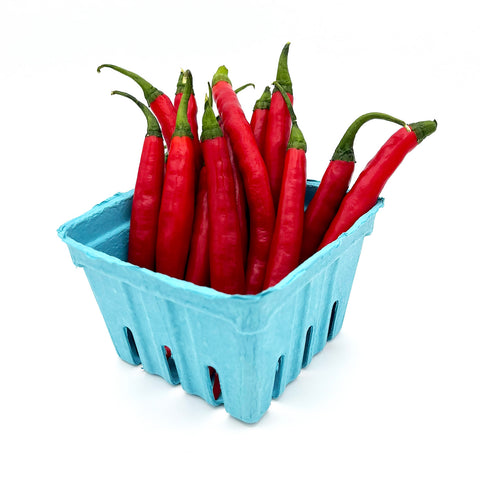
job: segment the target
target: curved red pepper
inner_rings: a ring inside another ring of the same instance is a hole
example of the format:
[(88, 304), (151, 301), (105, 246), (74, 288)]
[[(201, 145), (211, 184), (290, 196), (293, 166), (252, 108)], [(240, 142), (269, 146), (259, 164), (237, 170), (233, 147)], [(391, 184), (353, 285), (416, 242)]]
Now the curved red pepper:
[(188, 69), (185, 73), (187, 77), (187, 85), (178, 110), (175, 130), (173, 134), (169, 152), (159, 215), (156, 251), (156, 270), (173, 277), (183, 279), (185, 272), (189, 250), (194, 218), (196, 182), (195, 161), (195, 152), (192, 132), (187, 116), (188, 101), (191, 91), (191, 75)]
[(265, 144), (266, 132), (271, 101), (271, 93), (270, 88), (268, 85), (259, 99), (255, 102), (250, 123), (252, 131), (263, 158), (265, 151)]
[(354, 169), (355, 161), (353, 146), (356, 135), (361, 126), (373, 119), (381, 119), (405, 126), (403, 121), (385, 114), (376, 112), (371, 112), (358, 117), (349, 127), (340, 141), (324, 174), (319, 186), (305, 212), (304, 223), (304, 228), (300, 261), (304, 261), (316, 252), (323, 237), (334, 217), (349, 186)]
[(318, 250), (337, 239), (340, 235), (348, 230), (361, 216), (369, 211), (375, 204), (384, 186), (390, 177), (408, 153), (418, 145), (425, 138), (436, 130), (437, 121), (425, 121), (412, 124), (399, 130), (389, 138), (360, 174), (351, 189), (344, 197), (339, 208), (320, 245)]
[(226, 140), (209, 103), (206, 101), (202, 124), (201, 145), (207, 171), (209, 227), (210, 284), (213, 289), (229, 294), (245, 294), (245, 277), (242, 240), (239, 221), (236, 208), (235, 186), (233, 170)]
[(96, 71), (100, 72), (102, 68), (107, 67), (119, 72), (134, 80), (141, 88), (144, 94), (145, 99), (159, 121), (166, 144), (168, 149), (170, 147), (171, 139), (175, 128), (176, 112), (174, 107), (169, 97), (161, 91), (157, 89), (151, 84), (143, 78), (135, 73), (120, 67), (110, 64), (103, 64), (98, 67)]
[(269, 259), (267, 266), (264, 285), (265, 289), (275, 285), (298, 266), (302, 239), (304, 211), (304, 203), (306, 187), (306, 152), (307, 146), (303, 135), (297, 124), (296, 117), (287, 94), (283, 88), (277, 84), (278, 88), (282, 95), (288, 107), (292, 121), (292, 127), (285, 157), (281, 189), (278, 206), (275, 226)]
[(209, 232), (208, 209), (207, 186), (207, 176), (206, 165), (200, 169), (196, 201), (192, 237), (185, 278), (186, 280), (201, 286), (209, 286)]
[(228, 77), (228, 70), (222, 65), (213, 77), (212, 88), (213, 95), (226, 132), (232, 143), (234, 153), (238, 161), (244, 184), (249, 211), (250, 227), (250, 238), (246, 277), (247, 286), (246, 293), (255, 294), (261, 291), (263, 284), (275, 219), (275, 212), (266, 168), (251, 129)]
[[(291, 119), (288, 109), (280, 91), (276, 86), (272, 94), (266, 130), (264, 148), (264, 158), (268, 173), (274, 205), (275, 209), (278, 203), (280, 194), (286, 149), (290, 134), (291, 126)], [(287, 64), (289, 47), (291, 44), (287, 43), (282, 50), (278, 64), (276, 82), (281, 85), (287, 93), (291, 103), (293, 103), (293, 97), (292, 84)]]
[(157, 121), (146, 105), (127, 93), (113, 90), (112, 94), (123, 95), (135, 102), (146, 116), (147, 122), (147, 132), (144, 140), (132, 202), (128, 249), (128, 262), (151, 270), (155, 270), (155, 253), (158, 218), (163, 183), (164, 163), (164, 146), (161, 131)]

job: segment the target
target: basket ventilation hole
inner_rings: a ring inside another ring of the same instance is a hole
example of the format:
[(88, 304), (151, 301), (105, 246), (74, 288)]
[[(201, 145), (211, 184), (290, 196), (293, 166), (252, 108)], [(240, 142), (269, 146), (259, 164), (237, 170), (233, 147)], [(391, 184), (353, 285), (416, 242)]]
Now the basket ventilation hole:
[(283, 374), (284, 359), (284, 355), (282, 355), (278, 360), (276, 367), (275, 377), (274, 382), (272, 397), (277, 398), (280, 394), (281, 383)]
[(214, 399), (217, 400), (221, 397), (222, 393), (219, 379), (219, 375), (213, 367), (209, 366), (208, 368), (211, 387)]
[(306, 332), (305, 344), (302, 363), (302, 368), (306, 367), (308, 363), (310, 350), (312, 333), (313, 328), (311, 325)]
[(333, 334), (335, 325), (335, 321), (338, 308), (338, 301), (335, 301), (332, 307), (331, 312), (329, 323), (328, 333), (327, 337), (327, 341), (331, 340), (333, 338)]
[(132, 331), (127, 327), (124, 327), (124, 330), (132, 358), (133, 361), (135, 365), (139, 365), (141, 362), (137, 347), (134, 338)]
[(179, 378), (178, 373), (175, 362), (173, 358), (171, 349), (167, 346), (165, 346), (167, 345), (163, 346), (163, 350), (165, 357), (166, 358), (170, 376), (172, 383), (177, 384), (179, 383)]

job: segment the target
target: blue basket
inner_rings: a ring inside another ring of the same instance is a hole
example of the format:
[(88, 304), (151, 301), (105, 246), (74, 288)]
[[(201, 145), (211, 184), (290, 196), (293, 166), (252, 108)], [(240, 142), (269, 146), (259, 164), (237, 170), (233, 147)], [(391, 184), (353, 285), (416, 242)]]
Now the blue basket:
[[(145, 371), (162, 377), (171, 384), (181, 384), (186, 392), (199, 396), (212, 405), (224, 404), (227, 413), (244, 422), (251, 423), (259, 421), (271, 403), (313, 358), (341, 329), (350, 292), (364, 237), (372, 232), (375, 215), (383, 203), (383, 198), (347, 232), (303, 263), (275, 286), (257, 295), (229, 295), (132, 265), (126, 261), (132, 196), (131, 192), (117, 194), (59, 228), (58, 235), (67, 244), (74, 264), (83, 267), (118, 354), (126, 362), (136, 365), (142, 364)], [(312, 199), (319, 182), (309, 180), (307, 184), (306, 205)], [(215, 370), (220, 381), (221, 395), (215, 399), (212, 390)]]

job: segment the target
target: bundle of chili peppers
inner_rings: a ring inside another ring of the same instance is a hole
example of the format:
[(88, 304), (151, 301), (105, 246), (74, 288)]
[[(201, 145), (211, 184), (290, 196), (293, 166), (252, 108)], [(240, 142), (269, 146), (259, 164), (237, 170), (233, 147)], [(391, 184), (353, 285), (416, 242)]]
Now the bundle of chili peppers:
[[(208, 83), (201, 122), (197, 122), (198, 109), (190, 70), (181, 71), (173, 100), (136, 73), (111, 64), (100, 65), (98, 72), (107, 67), (130, 77), (141, 88), (147, 104), (124, 92), (112, 92), (129, 98), (139, 106), (147, 120), (147, 132), (144, 140), (133, 197), (129, 242), (128, 261), (141, 267), (229, 294), (256, 294), (277, 284), (299, 265), (345, 232), (375, 204), (386, 182), (409, 152), (436, 129), (436, 120), (408, 124), (387, 114), (371, 112), (360, 116), (348, 127), (327, 166), (316, 193), (305, 210), (304, 206), (307, 177), (307, 145), (294, 111), (293, 83), (288, 68), (289, 42), (281, 51), (275, 80), (265, 88), (248, 120), (237, 95), (245, 86), (234, 89), (226, 66), (220, 66)], [(401, 126), (381, 147), (350, 187), (356, 162), (353, 147), (356, 135), (365, 122), (378, 118)]]

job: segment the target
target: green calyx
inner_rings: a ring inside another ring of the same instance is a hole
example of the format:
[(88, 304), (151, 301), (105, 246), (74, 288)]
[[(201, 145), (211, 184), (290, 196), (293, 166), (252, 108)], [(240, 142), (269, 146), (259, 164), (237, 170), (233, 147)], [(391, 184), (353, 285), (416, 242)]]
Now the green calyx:
[(120, 95), (130, 99), (141, 109), (145, 116), (147, 120), (147, 131), (146, 136), (154, 136), (162, 138), (161, 130), (158, 122), (156, 118), (146, 105), (141, 102), (131, 95), (127, 93), (120, 91), (115, 90), (110, 93), (113, 95)]
[(159, 96), (163, 95), (163, 92), (162, 92), (156, 88), (143, 78), (135, 73), (132, 72), (120, 67), (110, 64), (103, 64), (98, 67), (96, 71), (100, 73), (101, 69), (105, 67), (110, 68), (123, 74), (134, 80), (141, 88), (143, 92), (145, 98), (149, 105)]
[(293, 106), (288, 96), (287, 92), (280, 83), (275, 81), (273, 83), (277, 90), (281, 93), (283, 98), (286, 103), (292, 122), (292, 127), (289, 139), (287, 146), (287, 149), (293, 148), (303, 150), (306, 152), (307, 146), (305, 139), (301, 131), (298, 126), (297, 121), (296, 115), (293, 109)]
[[(186, 82), (185, 71), (182, 69), (177, 82), (176, 91), (175, 93), (176, 95), (184, 92), (186, 84)], [(192, 79), (192, 95), (194, 94), (193, 85), (193, 76)]]
[(176, 120), (175, 129), (172, 136), (187, 136), (193, 139), (193, 134), (189, 123), (187, 114), (188, 106), (188, 102), (190, 97), (192, 93), (192, 76), (190, 70), (186, 70), (184, 74), (185, 78), (185, 86), (181, 100), (178, 108)]
[[(280, 84), (288, 94), (289, 93), (293, 95), (293, 91), (291, 78), (289, 73), (288, 64), (288, 57), (290, 42), (288, 42), (282, 50), (279, 60), (277, 70), (276, 82)], [(274, 91), (278, 90), (278, 86)]]
[(224, 66), (220, 66), (217, 70), (217, 71), (214, 75), (212, 81), (212, 88), (217, 83), (220, 81), (224, 81), (230, 84), (231, 86), (231, 82), (228, 76), (228, 69)]
[(428, 136), (435, 132), (437, 128), (437, 120), (431, 121), (425, 121), (409, 124), (410, 129), (414, 132), (417, 138), (417, 142), (420, 143)]
[(340, 160), (344, 161), (355, 162), (355, 158), (353, 146), (356, 135), (361, 126), (373, 119), (380, 119), (392, 122), (402, 126), (406, 126), (405, 122), (389, 115), (377, 112), (372, 112), (360, 116), (350, 125), (338, 145), (332, 157), (332, 160)]
[(255, 102), (253, 110), (262, 109), (267, 110), (270, 108), (271, 100), (271, 91), (269, 86), (267, 86), (259, 99)]
[(212, 107), (211, 100), (208, 95), (206, 95), (205, 102), (204, 113), (202, 119), (202, 131), (200, 139), (202, 142), (206, 140), (212, 139), (223, 136), (223, 132), (219, 124)]
[(304, 137), (295, 120), (295, 121), (292, 121), (292, 127), (289, 139), (287, 146), (287, 149), (295, 149), (302, 150), (306, 152), (307, 148), (307, 145)]

